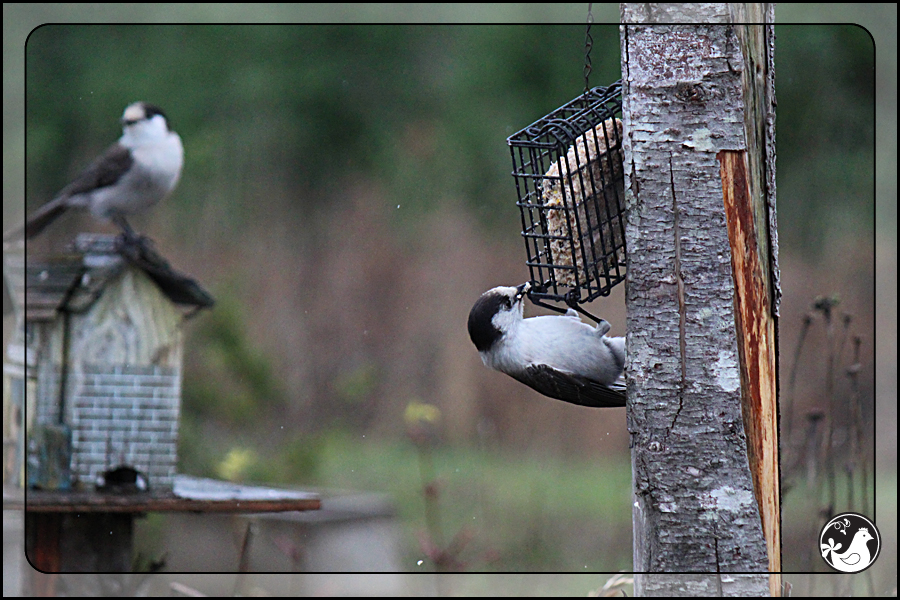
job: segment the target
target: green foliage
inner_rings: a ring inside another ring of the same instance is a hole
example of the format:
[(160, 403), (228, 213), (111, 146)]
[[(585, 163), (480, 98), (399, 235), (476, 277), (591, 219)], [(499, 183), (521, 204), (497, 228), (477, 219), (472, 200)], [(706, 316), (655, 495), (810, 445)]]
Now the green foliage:
[[(272, 369), (270, 359), (256, 348), (245, 332), (244, 315), (227, 293), (219, 298), (215, 310), (209, 311), (198, 324), (189, 344), (195, 353), (187, 357), (192, 376), (185, 378), (183, 385), (183, 418), (188, 423), (215, 425), (237, 430), (259, 423), (267, 416), (267, 411), (283, 407), (286, 401), (285, 392), (280, 386)], [(182, 433), (182, 440), (190, 436), (195, 429), (189, 425)]]
[(204, 419), (198, 415), (196, 411), (186, 410), (187, 403), (184, 401), (179, 426), (178, 449), (178, 460), (177, 471), (181, 473), (188, 473), (195, 476), (206, 477), (215, 477), (215, 466), (221, 455), (219, 454), (221, 450), (215, 442), (220, 436), (209, 436), (209, 428), (205, 426)]
[[(578, 94), (583, 88), (584, 25), (437, 25), (47, 25), (33, 31), (26, 46), (27, 72), (28, 197), (32, 206), (46, 200), (95, 153), (118, 134), (115, 118), (127, 103), (142, 98), (163, 106), (185, 142), (187, 161), (183, 183), (172, 201), (186, 235), (207, 201), (216, 202), (219, 225), (236, 232), (258, 216), (259, 202), (305, 213), (339, 200), (347, 178), (371, 180), (406, 209), (395, 214), (409, 219), (457, 197), (484, 223), (495, 226), (509, 221), (514, 195), (505, 138)], [(816, 249), (826, 243), (820, 231), (871, 231), (874, 128), (874, 48), (867, 31), (852, 25), (816, 26), (777, 26), (779, 224), (782, 238)], [(612, 82), (620, 76), (617, 26), (593, 25), (592, 85)]]
[[(116, 135), (115, 118), (127, 103), (139, 98), (162, 105), (185, 142), (187, 162), (179, 198), (214, 197), (232, 208), (227, 213), (231, 227), (239, 227), (261, 194), (304, 210), (329, 198), (326, 193), (348, 175), (361, 172), (385, 184), (409, 205), (425, 208), (452, 195), (474, 202), (499, 206), (511, 185), (505, 138), (582, 90), (583, 26), (293, 26), (51, 25), (34, 30), (26, 48), (28, 71), (29, 198), (47, 198), (84, 160)], [(595, 84), (618, 79), (617, 28), (595, 26)], [(180, 208), (190, 214), (199, 203), (194, 200)], [(65, 146), (84, 139), (84, 147)]]
[[(631, 561), (630, 467), (627, 459), (584, 460), (546, 455), (541, 456), (438, 446), (431, 449), (440, 516), (447, 541), (465, 527), (474, 535), (459, 557), (469, 571), (581, 571), (628, 569)], [(425, 501), (419, 466), (419, 448), (407, 441), (389, 442), (335, 431), (318, 439), (319, 475), (310, 482), (327, 488), (354, 489), (385, 492), (395, 501), (409, 565), (423, 556), (416, 540), (425, 528)]]
[(349, 371), (344, 372), (340, 374), (334, 383), (334, 388), (337, 395), (340, 400), (347, 404), (348, 410), (353, 405), (364, 401), (367, 396), (372, 393), (377, 383), (377, 368), (372, 363), (365, 363)]
[(874, 234), (875, 60), (874, 45), (868, 31), (856, 25), (804, 26), (781, 25), (776, 27), (777, 44), (776, 55), (777, 132), (778, 158), (777, 169), (779, 238), (791, 248), (802, 250), (809, 257), (835, 247), (834, 239), (846, 235), (870, 237)]

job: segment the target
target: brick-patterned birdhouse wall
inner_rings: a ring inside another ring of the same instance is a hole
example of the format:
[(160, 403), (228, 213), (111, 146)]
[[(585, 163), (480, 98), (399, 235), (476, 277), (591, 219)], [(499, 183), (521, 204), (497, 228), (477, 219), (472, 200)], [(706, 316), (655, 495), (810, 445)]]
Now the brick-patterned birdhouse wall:
[[(182, 341), (181, 314), (141, 270), (127, 268), (108, 283), (99, 298), (83, 311), (63, 315), (46, 325), (49, 344), (45, 344), (38, 369), (37, 417), (40, 423), (57, 423), (61, 409), (71, 431), (71, 473), (74, 480), (91, 486), (101, 472), (123, 465), (132, 467), (146, 474), (151, 489), (171, 489), (174, 483), (181, 385)], [(59, 392), (64, 339), (67, 343), (66, 394), (61, 408)]]
[(99, 473), (120, 465), (131, 466), (147, 474), (151, 488), (172, 487), (175, 475), (180, 389), (180, 372), (176, 368), (154, 365), (129, 366), (121, 365), (86, 365), (70, 380), (71, 398), (70, 423), (72, 439), (72, 474), (82, 480), (92, 480)]

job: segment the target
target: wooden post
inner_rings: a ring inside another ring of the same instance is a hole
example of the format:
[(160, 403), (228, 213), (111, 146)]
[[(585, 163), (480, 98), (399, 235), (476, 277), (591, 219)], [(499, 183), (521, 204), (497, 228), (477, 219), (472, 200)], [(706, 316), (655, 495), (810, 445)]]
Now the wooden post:
[[(771, 5), (713, 4), (623, 4), (621, 35), (625, 134), (628, 266), (626, 298), (628, 312), (629, 429), (633, 436), (634, 530), (634, 570), (646, 573), (693, 572), (692, 576), (638, 575), (635, 581), (636, 595), (780, 595), (780, 577), (764, 574), (780, 570), (777, 410), (777, 242), (774, 218), (774, 99), (771, 27), (729, 24), (773, 21)], [(696, 25), (659, 25), (655, 23), (703, 23)]]

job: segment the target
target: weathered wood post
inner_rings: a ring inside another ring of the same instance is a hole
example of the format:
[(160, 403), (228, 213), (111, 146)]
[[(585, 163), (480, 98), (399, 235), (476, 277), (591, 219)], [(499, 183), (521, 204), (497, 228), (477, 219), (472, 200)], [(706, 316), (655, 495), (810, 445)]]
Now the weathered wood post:
[(629, 414), (627, 424), (632, 435), (634, 570), (645, 573), (694, 573), (698, 575), (638, 575), (635, 581), (636, 595), (780, 595), (780, 576), (765, 573), (780, 571), (780, 527), (777, 413), (777, 334), (778, 278), (774, 204), (774, 36), (771, 26), (732, 23), (773, 23), (774, 10), (766, 4), (628, 4), (623, 4), (621, 32), (628, 261), (627, 277)]

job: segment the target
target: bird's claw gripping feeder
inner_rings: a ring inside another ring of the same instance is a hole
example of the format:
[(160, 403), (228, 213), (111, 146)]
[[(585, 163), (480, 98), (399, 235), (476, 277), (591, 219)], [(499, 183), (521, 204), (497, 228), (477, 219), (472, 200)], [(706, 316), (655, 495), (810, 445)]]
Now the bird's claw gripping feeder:
[(564, 312), (544, 301), (560, 302), (598, 321), (578, 305), (609, 294), (612, 288), (625, 279), (626, 255), (624, 228), (624, 178), (621, 111), (621, 81), (608, 86), (593, 88), (508, 138), (513, 162), (513, 175), (515, 179), (530, 277), (529, 297), (534, 303)]

